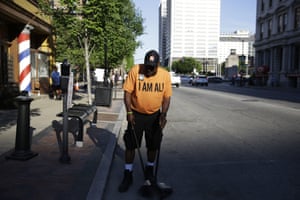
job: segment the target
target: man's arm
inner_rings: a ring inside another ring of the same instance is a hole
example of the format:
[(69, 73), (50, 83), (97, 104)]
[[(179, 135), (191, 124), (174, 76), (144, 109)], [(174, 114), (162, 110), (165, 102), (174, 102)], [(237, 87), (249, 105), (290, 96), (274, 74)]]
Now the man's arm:
[(127, 115), (127, 121), (133, 124), (134, 124), (134, 118), (131, 107), (131, 93), (130, 93), (126, 91), (124, 91), (124, 101), (126, 109)]
[(160, 126), (162, 130), (165, 126), (167, 122), (166, 118), (170, 103), (171, 97), (165, 97), (164, 96), (161, 110), (160, 121)]
[(126, 91), (124, 91), (124, 101), (127, 113), (128, 112), (132, 112), (131, 107), (131, 93), (130, 93)]
[(169, 108), (170, 102), (171, 97), (164, 97), (163, 100), (161, 111), (161, 113), (167, 113)]

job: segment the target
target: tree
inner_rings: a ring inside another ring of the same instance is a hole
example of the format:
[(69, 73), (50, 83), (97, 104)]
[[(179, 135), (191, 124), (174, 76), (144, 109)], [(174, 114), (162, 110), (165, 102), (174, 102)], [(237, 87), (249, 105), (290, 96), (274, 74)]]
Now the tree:
[(202, 64), (198, 61), (195, 59), (191, 57), (184, 57), (181, 59), (173, 62), (171, 67), (174, 72), (184, 74), (189, 74), (193, 72), (195, 68), (197, 71), (201, 71), (202, 67)]
[(90, 63), (106, 68), (106, 79), (111, 69), (121, 64), (124, 59), (132, 56), (135, 50), (140, 45), (135, 39), (143, 33), (143, 20), (140, 14), (135, 10), (134, 6), (130, 0), (83, 0), (82, 4), (78, 5), (76, 0), (60, 0), (60, 7), (54, 9), (45, 4), (45, 0), (40, 0), (40, 4), (43, 10), (53, 17), (53, 24), (56, 43), (56, 60), (62, 60), (66, 58), (72, 63), (81, 66), (85, 65), (87, 74), (89, 103), (91, 104)]

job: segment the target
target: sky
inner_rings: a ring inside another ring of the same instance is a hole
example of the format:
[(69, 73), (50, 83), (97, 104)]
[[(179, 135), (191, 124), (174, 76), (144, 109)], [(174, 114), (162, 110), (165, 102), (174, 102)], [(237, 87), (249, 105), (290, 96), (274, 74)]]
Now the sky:
[[(237, 30), (247, 30), (255, 34), (256, 5), (256, 0), (221, 0), (221, 14), (220, 25), (221, 23), (220, 31), (222, 32), (231, 33)], [(137, 49), (134, 56), (135, 60), (135, 63), (142, 63), (144, 58), (144, 54), (150, 49), (154, 49), (158, 51), (158, 33), (159, 29), (158, 24), (159, 24), (158, 17), (158, 11), (160, 0), (132, 0), (135, 6), (141, 13), (144, 20), (144, 29), (145, 34), (137, 38), (142, 42), (143, 46)]]

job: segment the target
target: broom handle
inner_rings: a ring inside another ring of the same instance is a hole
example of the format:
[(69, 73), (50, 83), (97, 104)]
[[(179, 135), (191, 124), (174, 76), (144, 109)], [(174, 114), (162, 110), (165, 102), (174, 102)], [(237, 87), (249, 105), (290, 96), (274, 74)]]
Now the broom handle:
[(158, 132), (159, 130), (161, 134), (161, 138), (159, 146), (157, 151), (156, 160), (155, 174), (154, 177), (155, 175), (154, 179), (155, 177), (155, 182), (157, 182), (157, 178), (159, 163), (160, 155), (160, 151), (163, 135), (162, 130), (163, 129), (159, 127), (158, 130)]
[(145, 171), (144, 164), (141, 153), (139, 144), (137, 136), (135, 132), (134, 126), (132, 123), (131, 126), (135, 140), (137, 148), (138, 154), (142, 169), (144, 175), (145, 177)]

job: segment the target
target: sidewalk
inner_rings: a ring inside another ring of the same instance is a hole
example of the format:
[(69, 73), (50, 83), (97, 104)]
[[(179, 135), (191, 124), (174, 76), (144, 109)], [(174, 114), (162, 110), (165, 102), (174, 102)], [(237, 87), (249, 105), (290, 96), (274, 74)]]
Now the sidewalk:
[[(69, 144), (68, 152), (71, 159), (71, 164), (62, 164), (59, 160), (61, 155), (56, 134), (52, 127), (52, 120), (62, 121), (63, 120), (55, 115), (62, 111), (62, 101), (53, 100), (48, 98), (48, 96), (35, 96), (30, 106), (31, 114), (30, 121), (30, 125), (33, 129), (33, 135), (31, 147), (32, 151), (39, 155), (26, 161), (7, 160), (6, 156), (11, 154), (14, 150), (15, 142), (17, 114), (17, 110), (0, 110), (0, 120), (0, 176), (2, 180), (0, 184), (0, 199), (6, 200), (15, 199), (47, 199), (51, 200), (70, 199), (101, 199), (103, 194), (111, 163), (116, 143), (116, 139), (122, 130), (122, 126), (124, 122), (124, 110), (122, 96), (122, 91), (118, 91), (116, 96), (113, 95), (112, 105), (109, 107), (97, 106), (98, 112), (98, 118), (97, 125), (93, 127), (86, 126), (83, 141), (83, 147), (79, 147), (75, 146), (72, 134), (69, 134)], [(73, 100), (76, 103), (87, 103), (87, 99), (86, 94), (81, 93), (78, 99)]]

